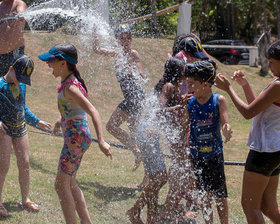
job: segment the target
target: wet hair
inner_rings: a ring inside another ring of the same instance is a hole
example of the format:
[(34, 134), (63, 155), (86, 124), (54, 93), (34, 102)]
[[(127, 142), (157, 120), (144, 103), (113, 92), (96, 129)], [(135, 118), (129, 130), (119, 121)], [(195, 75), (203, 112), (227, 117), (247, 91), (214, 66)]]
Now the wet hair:
[(184, 59), (176, 57), (170, 57), (166, 62), (164, 68), (164, 74), (163, 76), (156, 85), (154, 89), (155, 91), (155, 93), (160, 94), (165, 83), (169, 82), (173, 84), (178, 83), (180, 79), (184, 74), (185, 68), (185, 64)]
[(214, 80), (216, 75), (216, 71), (215, 66), (216, 68), (216, 64), (213, 60), (209, 59), (210, 60), (199, 61), (192, 63), (187, 63), (185, 71), (185, 76), (193, 79), (202, 83), (204, 82), (208, 82), (210, 86), (210, 87), (214, 84)]
[[(78, 59), (78, 55), (77, 50), (74, 45), (70, 44), (62, 43), (64, 44), (59, 44), (55, 46), (57, 49), (63, 52), (71, 57), (75, 59)], [(76, 64), (71, 63), (67, 61), (67, 66), (70, 71), (73, 71), (73, 74), (82, 85), (86, 91), (88, 93), (87, 88), (83, 79), (82, 79), (80, 74), (76, 67)], [(66, 60), (60, 57), (57, 59), (62, 60)]]
[[(179, 43), (184, 39), (188, 37), (191, 37), (197, 39), (194, 35), (190, 33), (191, 34), (184, 34), (177, 36), (174, 40), (173, 46), (172, 49), (172, 56), (176, 56), (177, 53), (179, 53)], [(199, 39), (198, 41), (200, 42)]]
[(271, 59), (271, 58), (276, 60), (280, 60), (280, 40), (276, 40), (278, 41), (273, 42), (268, 48), (266, 52), (266, 55), (267, 59)]

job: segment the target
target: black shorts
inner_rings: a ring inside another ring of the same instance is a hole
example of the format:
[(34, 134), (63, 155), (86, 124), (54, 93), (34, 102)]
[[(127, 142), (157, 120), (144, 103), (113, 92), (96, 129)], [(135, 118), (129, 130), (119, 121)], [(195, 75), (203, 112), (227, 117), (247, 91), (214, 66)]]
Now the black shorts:
[(134, 115), (140, 114), (142, 110), (144, 102), (145, 97), (144, 93), (143, 95), (135, 97), (127, 97), (118, 105), (118, 109), (119, 108), (129, 114)]
[(24, 54), (24, 46), (20, 47), (6, 54), (0, 54), (0, 76), (4, 76), (8, 72), (11, 62), (13, 58), (20, 54)]
[(265, 175), (266, 176), (274, 176), (279, 175), (280, 171), (280, 151), (272, 153), (263, 152), (259, 152), (252, 150), (250, 150), (246, 161), (245, 170)]
[(216, 198), (224, 198), (228, 197), (227, 189), (226, 184), (226, 179), (224, 169), (224, 161), (223, 154), (218, 154), (207, 160), (192, 158), (192, 161), (196, 178), (196, 183), (198, 190), (209, 192)]

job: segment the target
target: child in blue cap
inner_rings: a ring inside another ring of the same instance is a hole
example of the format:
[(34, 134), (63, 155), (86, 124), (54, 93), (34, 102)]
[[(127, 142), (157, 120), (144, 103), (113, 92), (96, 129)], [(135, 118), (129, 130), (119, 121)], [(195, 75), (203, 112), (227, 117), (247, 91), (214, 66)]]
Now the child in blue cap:
[(203, 216), (206, 223), (213, 223), (213, 211), (211, 207), (211, 200), (215, 200), (221, 224), (222, 223), (228, 223), (228, 211), (226, 182), (224, 170), (223, 145), (221, 133), (221, 129), (226, 142), (230, 140), (232, 131), (229, 122), (227, 105), (225, 97), (212, 91), (211, 87), (214, 83), (216, 72), (214, 63), (209, 61), (198, 61), (198, 62), (187, 64), (188, 67), (185, 73), (187, 78), (189, 93), (193, 95), (193, 96), (188, 103), (188, 109), (190, 124), (190, 142), (189, 140), (191, 160), (193, 165), (196, 178), (196, 186), (201, 194), (202, 210)]
[(17, 160), (17, 163), (19, 171), (19, 182), (22, 196), (22, 200), (19, 204), (20, 207), (35, 212), (39, 211), (39, 206), (34, 202), (29, 199), (30, 166), (29, 161), (29, 147), (26, 123), (32, 126), (47, 130), (51, 128), (49, 123), (42, 121), (31, 112), (25, 104), (26, 90), (26, 85), (30, 85), (30, 77), (33, 71), (34, 65), (30, 57), (24, 55), (20, 55), (13, 59), (10, 68), (6, 75), (0, 78), (0, 108), (1, 106), (0, 115), (0, 152), (1, 150), (0, 163), (0, 216), (4, 217), (9, 216), (9, 214), (3, 205), (2, 200), (2, 191), (6, 175), (9, 169), (11, 147), (13, 146)]
[(56, 192), (57, 192), (66, 222), (67, 223), (76, 224), (76, 211), (82, 223), (92, 223), (89, 214), (83, 193), (76, 182), (76, 176), (84, 154), (88, 150), (91, 143), (91, 135), (88, 124), (87, 113), (91, 117), (97, 136), (100, 150), (108, 157), (112, 158), (110, 146), (104, 141), (101, 120), (99, 113), (88, 99), (88, 95), (87, 88), (76, 66), (78, 59), (77, 49), (71, 44), (59, 44), (54, 46), (47, 52), (38, 56), (41, 60), (46, 62), (53, 71), (54, 77), (60, 77), (61, 83), (58, 89), (58, 108), (61, 115), (60, 119), (56, 123), (53, 131), (54, 135), (62, 129), (64, 140), (64, 144), (60, 156), (55, 185)]

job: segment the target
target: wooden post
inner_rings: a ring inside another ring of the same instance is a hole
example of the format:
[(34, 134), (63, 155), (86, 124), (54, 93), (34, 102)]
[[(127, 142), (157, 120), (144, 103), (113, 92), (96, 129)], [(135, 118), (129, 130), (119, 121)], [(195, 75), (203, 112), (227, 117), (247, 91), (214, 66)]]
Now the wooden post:
[(179, 16), (177, 28), (177, 35), (186, 34), (190, 33), (191, 31), (191, 16), (192, 8), (191, 4), (187, 3), (188, 2), (184, 2), (180, 5), (179, 10)]
[(256, 47), (254, 48), (250, 48), (249, 51), (249, 66), (252, 67), (258, 67), (258, 48)]

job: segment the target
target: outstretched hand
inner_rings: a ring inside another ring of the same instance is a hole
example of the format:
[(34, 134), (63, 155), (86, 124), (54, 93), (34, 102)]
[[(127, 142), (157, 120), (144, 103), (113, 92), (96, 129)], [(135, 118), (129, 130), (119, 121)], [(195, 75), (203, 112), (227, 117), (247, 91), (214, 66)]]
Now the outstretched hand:
[(225, 123), (222, 128), (222, 131), (225, 138), (225, 143), (229, 141), (230, 141), (230, 140), (232, 136), (232, 131), (231, 127), (229, 123)]
[(220, 73), (216, 76), (214, 85), (218, 88), (227, 92), (228, 91), (231, 84), (230, 84), (229, 80)]
[(52, 126), (50, 123), (40, 120), (37, 124), (37, 127), (45, 131), (47, 131), (51, 130)]
[(108, 157), (110, 157), (111, 161), (112, 159), (112, 154), (110, 145), (104, 141), (103, 141), (99, 143), (99, 147), (102, 152)]

